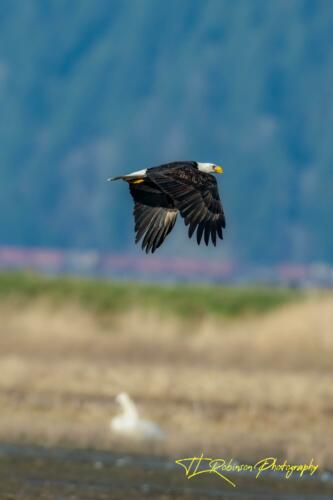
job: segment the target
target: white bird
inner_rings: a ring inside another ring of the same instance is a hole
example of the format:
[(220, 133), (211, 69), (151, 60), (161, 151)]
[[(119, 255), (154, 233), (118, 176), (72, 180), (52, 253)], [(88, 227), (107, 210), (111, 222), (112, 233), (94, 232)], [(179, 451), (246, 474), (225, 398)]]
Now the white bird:
[(146, 420), (140, 418), (136, 407), (134, 403), (127, 394), (123, 392), (116, 396), (116, 401), (122, 408), (122, 413), (111, 419), (110, 425), (112, 432), (113, 432), (124, 437), (140, 440), (160, 440), (164, 438), (165, 434), (159, 426), (152, 421)]

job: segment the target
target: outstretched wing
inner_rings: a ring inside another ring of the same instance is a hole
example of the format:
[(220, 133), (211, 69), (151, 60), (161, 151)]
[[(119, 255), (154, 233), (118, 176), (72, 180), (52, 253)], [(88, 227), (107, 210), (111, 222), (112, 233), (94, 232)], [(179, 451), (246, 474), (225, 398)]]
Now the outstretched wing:
[(217, 238), (223, 239), (223, 229), (226, 226), (224, 213), (218, 190), (216, 179), (212, 175), (201, 173), (197, 175), (192, 175), (188, 178), (184, 176), (177, 178), (152, 171), (148, 171), (148, 175), (151, 180), (174, 201), (174, 204), (189, 227), (189, 238), (197, 229), (197, 241), (199, 245), (204, 234), (204, 240), (207, 246), (210, 238), (215, 247)]
[(176, 221), (178, 210), (159, 207), (151, 207), (135, 201), (134, 211), (136, 239), (134, 243), (138, 243), (143, 237), (142, 245), (142, 249), (149, 253), (151, 250), (152, 254), (159, 247), (160, 247), (166, 237), (171, 231)]

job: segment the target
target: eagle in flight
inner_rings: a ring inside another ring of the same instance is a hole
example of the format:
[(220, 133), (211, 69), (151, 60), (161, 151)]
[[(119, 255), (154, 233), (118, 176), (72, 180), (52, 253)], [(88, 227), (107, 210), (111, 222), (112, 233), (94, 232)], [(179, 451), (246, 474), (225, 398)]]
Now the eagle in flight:
[(134, 200), (134, 211), (136, 239), (137, 244), (143, 237), (142, 246), (143, 251), (154, 253), (156, 249), (160, 247), (167, 236), (174, 227), (178, 213), (189, 227), (188, 234), (190, 239), (196, 230), (197, 243), (201, 244), (202, 236), (207, 246), (210, 240), (216, 247), (217, 236), (223, 240), (223, 230), (226, 226), (223, 208), (219, 195), (217, 182), (212, 173), (223, 173), (223, 167), (210, 163), (203, 163), (191, 161), (178, 161), (133, 172), (126, 175), (114, 177), (107, 180), (123, 180), (128, 182), (131, 194)]

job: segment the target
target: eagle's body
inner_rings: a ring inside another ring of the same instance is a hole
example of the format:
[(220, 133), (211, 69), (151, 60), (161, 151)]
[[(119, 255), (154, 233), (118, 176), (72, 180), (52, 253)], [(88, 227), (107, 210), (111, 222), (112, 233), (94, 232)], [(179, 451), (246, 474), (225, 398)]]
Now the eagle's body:
[(136, 238), (136, 243), (143, 237), (142, 248), (147, 252), (154, 252), (163, 242), (166, 237), (171, 231), (176, 221), (178, 213), (184, 218), (185, 224), (189, 226), (189, 238), (197, 231), (197, 241), (199, 245), (203, 236), (207, 246), (210, 238), (215, 246), (217, 237), (223, 239), (222, 229), (225, 228), (225, 219), (222, 205), (220, 199), (216, 180), (210, 173), (222, 173), (222, 168), (213, 164), (183, 161), (170, 163), (159, 166), (137, 171), (123, 176), (112, 178), (111, 180), (123, 179), (129, 183), (130, 191), (135, 203), (134, 210)]

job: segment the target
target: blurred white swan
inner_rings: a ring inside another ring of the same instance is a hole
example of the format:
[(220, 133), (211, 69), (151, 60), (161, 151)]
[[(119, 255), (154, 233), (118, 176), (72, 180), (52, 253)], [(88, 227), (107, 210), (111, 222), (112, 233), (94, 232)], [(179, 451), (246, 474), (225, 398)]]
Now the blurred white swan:
[(123, 392), (116, 396), (116, 402), (120, 405), (123, 410), (121, 414), (111, 419), (110, 427), (113, 432), (128, 438), (146, 440), (160, 440), (164, 438), (165, 434), (159, 426), (152, 421), (146, 420), (140, 418), (136, 407), (134, 403), (127, 394)]

